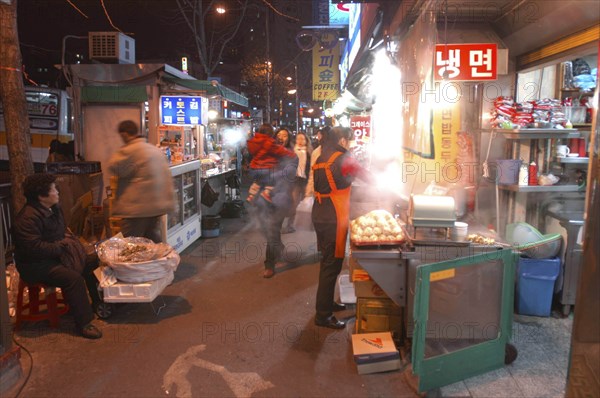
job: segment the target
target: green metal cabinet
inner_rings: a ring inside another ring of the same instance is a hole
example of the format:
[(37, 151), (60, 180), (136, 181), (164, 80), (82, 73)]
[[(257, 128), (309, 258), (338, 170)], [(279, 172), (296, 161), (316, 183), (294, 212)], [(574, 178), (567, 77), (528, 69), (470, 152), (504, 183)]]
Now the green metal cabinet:
[(412, 347), (412, 362), (413, 372), (418, 380), (418, 390), (422, 392), (463, 380), (504, 366), (507, 346), (511, 337), (512, 327), (516, 255), (509, 249), (505, 249), (436, 263), (421, 265), (417, 268), (414, 310), (414, 333)]

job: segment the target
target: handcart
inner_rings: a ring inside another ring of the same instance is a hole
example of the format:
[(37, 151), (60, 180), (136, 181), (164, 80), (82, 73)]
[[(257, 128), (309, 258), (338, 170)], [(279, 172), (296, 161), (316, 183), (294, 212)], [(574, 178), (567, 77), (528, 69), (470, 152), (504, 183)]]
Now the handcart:
[[(100, 300), (95, 306), (96, 315), (102, 319), (106, 319), (113, 315), (115, 303), (149, 303), (157, 316), (166, 305), (164, 299), (160, 296), (160, 302), (157, 307), (154, 302), (167, 286), (172, 283), (175, 271), (180, 261), (179, 254), (168, 245), (160, 244), (163, 254), (158, 258), (133, 263), (121, 262), (107, 262), (106, 252), (101, 254), (103, 241), (95, 246), (101, 260), (101, 264), (96, 273), (96, 277), (100, 281), (97, 286)], [(122, 238), (130, 244), (132, 239), (138, 244), (143, 238)], [(152, 244), (151, 241), (146, 240), (145, 244)]]

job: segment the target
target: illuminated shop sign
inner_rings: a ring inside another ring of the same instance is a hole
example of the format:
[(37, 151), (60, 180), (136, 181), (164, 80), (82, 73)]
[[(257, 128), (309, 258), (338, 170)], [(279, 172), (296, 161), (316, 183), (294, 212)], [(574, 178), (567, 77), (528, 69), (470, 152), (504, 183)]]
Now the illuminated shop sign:
[(475, 44), (440, 44), (436, 45), (435, 65), (435, 80), (462, 81), (496, 80), (497, 76), (497, 44), (477, 43)]
[(161, 124), (168, 125), (194, 125), (201, 124), (201, 108), (202, 98), (193, 96), (161, 96), (160, 106), (161, 116)]

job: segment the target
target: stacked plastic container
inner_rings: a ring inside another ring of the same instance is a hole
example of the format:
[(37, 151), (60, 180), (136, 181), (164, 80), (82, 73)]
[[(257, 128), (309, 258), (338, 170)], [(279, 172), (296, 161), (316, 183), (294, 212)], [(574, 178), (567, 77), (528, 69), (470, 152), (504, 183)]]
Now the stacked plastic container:
[(516, 304), (516, 312), (523, 315), (542, 316), (550, 316), (555, 283), (560, 271), (561, 260), (557, 255), (560, 250), (562, 239), (559, 234), (543, 235), (534, 227), (526, 223), (515, 223), (507, 226), (507, 238), (521, 253), (517, 269)]

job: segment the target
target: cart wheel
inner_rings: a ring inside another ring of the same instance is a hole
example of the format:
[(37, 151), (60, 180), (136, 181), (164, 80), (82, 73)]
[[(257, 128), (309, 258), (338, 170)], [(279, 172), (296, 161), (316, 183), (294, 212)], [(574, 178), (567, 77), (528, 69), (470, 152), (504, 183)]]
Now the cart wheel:
[(113, 305), (109, 303), (106, 303), (102, 302), (97, 305), (95, 309), (96, 315), (101, 319), (106, 319), (110, 317), (112, 315), (113, 311)]
[(505, 346), (505, 359), (504, 361), (506, 365), (508, 365), (515, 361), (518, 356), (518, 352), (516, 348), (516, 347), (509, 343), (508, 342)]

